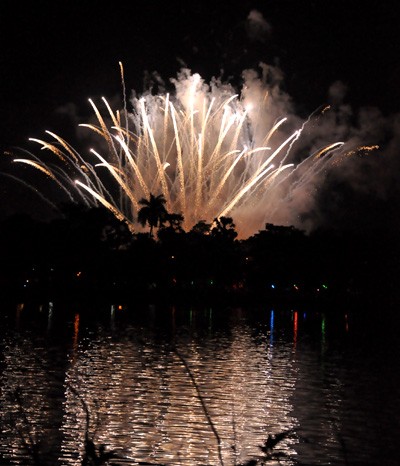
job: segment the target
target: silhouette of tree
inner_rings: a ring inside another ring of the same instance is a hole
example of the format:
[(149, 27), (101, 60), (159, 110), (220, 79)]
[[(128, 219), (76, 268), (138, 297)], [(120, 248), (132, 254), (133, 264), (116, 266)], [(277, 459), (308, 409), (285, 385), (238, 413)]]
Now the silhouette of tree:
[(176, 232), (183, 232), (182, 224), (184, 220), (184, 216), (182, 214), (174, 213), (166, 213), (164, 220), (168, 224), (167, 227), (172, 229)]
[(210, 234), (211, 226), (211, 224), (206, 222), (205, 220), (201, 220), (195, 224), (190, 231), (192, 233), (200, 235), (206, 235)]
[(164, 217), (164, 223), (159, 229), (157, 235), (160, 241), (166, 243), (171, 241), (175, 242), (178, 237), (185, 233), (184, 228), (183, 230), (182, 224), (184, 220), (184, 216), (182, 214), (174, 213), (169, 213), (167, 212)]
[(211, 235), (218, 238), (230, 241), (234, 241), (238, 234), (235, 230), (235, 225), (233, 221), (232, 217), (226, 217), (222, 216), (214, 219), (215, 226), (211, 230)]
[(163, 225), (167, 212), (165, 207), (166, 201), (165, 197), (161, 194), (155, 197), (151, 192), (149, 199), (143, 198), (139, 200), (139, 204), (143, 206), (138, 213), (138, 221), (142, 226), (149, 225), (150, 229), (149, 233), (150, 237), (153, 237), (153, 229)]

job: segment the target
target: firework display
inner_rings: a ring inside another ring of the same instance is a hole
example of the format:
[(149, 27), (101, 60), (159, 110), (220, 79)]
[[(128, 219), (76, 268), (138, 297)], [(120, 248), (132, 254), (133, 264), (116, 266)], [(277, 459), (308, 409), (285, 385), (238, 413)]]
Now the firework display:
[[(147, 93), (131, 99), (131, 111), (127, 109), (125, 91), (122, 109), (114, 111), (106, 99), (102, 98), (101, 107), (89, 98), (97, 121), (79, 125), (96, 135), (97, 141), (89, 154), (83, 155), (57, 134), (47, 131), (50, 141), (32, 138), (43, 149), (51, 152), (52, 158), (45, 160), (31, 153), (29, 158), (14, 158), (15, 162), (31, 165), (52, 179), (71, 201), (84, 203), (88, 206), (105, 206), (119, 219), (125, 221), (132, 232), (140, 230), (137, 218), (141, 198), (163, 194), (168, 212), (182, 214), (186, 231), (201, 220), (210, 222), (221, 216), (232, 216), (242, 237), (254, 233), (267, 223), (296, 224), (299, 213), (298, 201), (304, 202), (304, 197), (311, 199), (318, 175), (326, 169), (342, 151), (343, 142), (332, 141), (318, 147), (301, 143), (303, 133), (314, 118), (320, 118), (328, 107), (321, 108), (304, 121), (292, 115), (283, 115), (282, 95), (276, 86), (268, 85), (255, 75), (249, 75), (240, 93), (236, 93), (233, 87), (216, 79), (206, 84), (200, 76), (183, 69), (174, 82), (175, 93)], [(120, 63), (122, 82), (125, 87), (123, 68)]]

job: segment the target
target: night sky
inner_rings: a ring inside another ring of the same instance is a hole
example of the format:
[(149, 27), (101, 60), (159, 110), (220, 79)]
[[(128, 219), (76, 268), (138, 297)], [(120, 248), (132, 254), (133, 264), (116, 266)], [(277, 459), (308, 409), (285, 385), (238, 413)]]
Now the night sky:
[[(118, 61), (123, 62), (127, 90), (144, 91), (151, 73), (157, 73), (167, 82), (184, 66), (200, 74), (206, 81), (216, 75), (240, 86), (243, 69), (257, 69), (260, 62), (279, 66), (284, 74), (284, 89), (292, 98), (296, 112), (304, 118), (329, 100), (329, 90), (333, 83), (341, 82), (347, 90), (341, 100), (351, 109), (354, 128), (360, 125), (360, 112), (370, 127), (371, 142), (378, 138), (383, 148), (378, 161), (368, 162), (354, 178), (349, 174), (340, 180), (336, 179), (321, 192), (318, 218), (322, 224), (335, 223), (367, 225), (387, 223), (396, 227), (399, 202), (399, 157), (398, 150), (400, 95), (400, 17), (396, 1), (298, 1), (292, 0), (236, 1), (130, 1), (109, 3), (68, 1), (47, 2), (39, 1), (25, 3), (3, 0), (0, 4), (1, 61), (0, 66), (1, 157), (0, 171), (9, 173), (10, 157), (7, 153), (17, 147), (32, 150), (28, 137), (42, 138), (46, 129), (55, 131), (67, 139), (74, 136), (73, 114), (83, 118), (93, 114), (87, 98), (122, 96)], [(27, 211), (46, 217), (46, 210), (34, 203), (31, 193), (5, 176), (0, 176), (1, 205), (0, 217), (16, 212)]]

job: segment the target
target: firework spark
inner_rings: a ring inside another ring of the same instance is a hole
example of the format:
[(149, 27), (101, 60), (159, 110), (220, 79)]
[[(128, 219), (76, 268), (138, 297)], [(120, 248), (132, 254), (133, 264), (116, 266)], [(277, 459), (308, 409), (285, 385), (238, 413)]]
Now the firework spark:
[[(315, 185), (316, 176), (327, 168), (342, 150), (343, 142), (332, 141), (304, 155), (304, 146), (298, 147), (303, 134), (314, 115), (295, 127), (292, 121), (288, 126), (288, 117), (281, 114), (276, 90), (253, 79), (250, 87), (247, 83), (240, 94), (235, 93), (232, 87), (217, 80), (206, 85), (200, 76), (183, 69), (174, 82), (176, 92), (153, 95), (149, 93), (131, 99), (133, 111), (127, 112), (125, 92), (122, 110), (113, 111), (105, 97), (101, 103), (103, 109), (90, 100), (96, 119), (95, 123), (80, 124), (97, 138), (97, 146), (85, 158), (60, 136), (48, 131), (51, 141), (31, 139), (53, 155), (53, 161), (46, 162), (34, 155), (33, 160), (18, 158), (15, 162), (28, 164), (50, 177), (67, 193), (71, 200), (91, 206), (103, 205), (118, 218), (125, 221), (133, 232), (141, 229), (136, 222), (140, 198), (161, 194), (165, 196), (167, 211), (184, 215), (184, 227), (187, 231), (200, 220), (212, 221), (219, 216), (232, 216), (240, 235), (245, 237), (264, 227), (265, 223), (295, 224), (299, 212), (293, 211), (293, 200), (308, 189), (310, 197)], [(318, 113), (320, 117), (327, 111), (326, 107)]]

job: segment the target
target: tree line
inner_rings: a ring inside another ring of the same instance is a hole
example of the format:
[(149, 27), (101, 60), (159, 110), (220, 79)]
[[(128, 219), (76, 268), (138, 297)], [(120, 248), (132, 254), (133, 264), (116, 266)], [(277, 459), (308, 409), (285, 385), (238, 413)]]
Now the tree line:
[(387, 245), (395, 239), (381, 229), (379, 234), (340, 232), (333, 230), (315, 231), (308, 234), (294, 227), (269, 224), (247, 239), (239, 239), (233, 217), (217, 217), (211, 224), (202, 219), (188, 231), (183, 229), (184, 216), (179, 213), (168, 213), (164, 196), (151, 194), (148, 199), (141, 199), (137, 220), (148, 232), (132, 233), (124, 222), (119, 220), (108, 210), (102, 207), (88, 208), (78, 204), (67, 204), (62, 207), (63, 215), (48, 222), (37, 221), (26, 215), (18, 215), (7, 218), (0, 223), (0, 290), (5, 294), (15, 295), (82, 296), (97, 294), (112, 299), (116, 296), (127, 299), (198, 299), (232, 296), (236, 299), (253, 297), (275, 299), (303, 297), (309, 299), (324, 296), (360, 295), (377, 287), (390, 290), (397, 286), (399, 255), (397, 249)]

